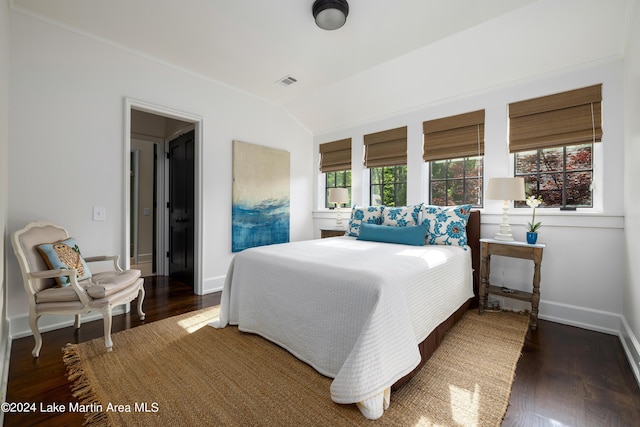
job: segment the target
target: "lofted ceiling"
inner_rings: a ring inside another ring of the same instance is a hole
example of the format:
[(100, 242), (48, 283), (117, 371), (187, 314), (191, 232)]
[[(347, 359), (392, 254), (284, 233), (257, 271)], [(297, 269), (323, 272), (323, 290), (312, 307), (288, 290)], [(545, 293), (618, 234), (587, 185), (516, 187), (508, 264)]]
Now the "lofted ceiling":
[[(349, 0), (350, 12), (344, 27), (334, 31), (324, 31), (315, 26), (311, 10), (312, 0), (11, 0), (12, 10), (30, 15), (174, 66), (283, 107), (313, 134), (353, 125), (477, 91), (579, 66), (623, 57), (628, 17), (635, 0)], [(277, 82), (287, 75), (298, 81), (287, 87)]]

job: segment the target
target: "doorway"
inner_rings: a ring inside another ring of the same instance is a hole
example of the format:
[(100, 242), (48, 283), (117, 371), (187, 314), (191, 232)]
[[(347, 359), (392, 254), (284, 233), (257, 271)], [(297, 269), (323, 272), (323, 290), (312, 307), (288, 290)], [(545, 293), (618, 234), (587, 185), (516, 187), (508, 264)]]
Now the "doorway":
[(193, 287), (196, 294), (202, 294), (201, 253), (201, 242), (200, 236), (201, 219), (198, 213), (201, 205), (200, 187), (200, 140), (201, 118), (179, 113), (136, 101), (127, 100), (126, 139), (125, 143), (129, 170), (126, 189), (128, 193), (126, 213), (127, 260), (142, 270), (145, 275), (156, 275), (169, 276)]

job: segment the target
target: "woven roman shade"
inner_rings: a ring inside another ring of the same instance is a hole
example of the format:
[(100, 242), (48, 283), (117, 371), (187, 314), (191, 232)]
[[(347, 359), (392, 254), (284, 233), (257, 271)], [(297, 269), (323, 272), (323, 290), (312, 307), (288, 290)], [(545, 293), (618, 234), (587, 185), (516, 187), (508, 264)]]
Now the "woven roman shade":
[(511, 153), (592, 142), (600, 142), (602, 138), (602, 83), (580, 89), (509, 104), (510, 132), (510, 138), (509, 149)]
[(467, 113), (423, 122), (424, 143), (423, 148), (423, 161), (430, 161), (451, 159), (484, 155), (484, 130), (485, 110), (480, 110)]
[(364, 136), (365, 153), (364, 164), (366, 168), (389, 166), (406, 165), (407, 161), (407, 126), (403, 127), (370, 134)]
[(351, 147), (352, 141), (350, 137), (346, 139), (324, 143), (319, 145), (320, 157), (320, 169), (321, 173), (349, 170), (351, 169)]

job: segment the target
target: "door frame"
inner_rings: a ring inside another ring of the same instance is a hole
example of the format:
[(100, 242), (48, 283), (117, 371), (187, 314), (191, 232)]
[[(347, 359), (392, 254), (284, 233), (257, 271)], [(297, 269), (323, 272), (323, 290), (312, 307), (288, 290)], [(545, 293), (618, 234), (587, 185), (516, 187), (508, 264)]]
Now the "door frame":
[[(130, 265), (130, 212), (131, 208), (130, 199), (130, 174), (131, 126), (131, 110), (138, 110), (157, 115), (192, 123), (194, 127), (194, 149), (195, 153), (194, 166), (194, 279), (194, 294), (203, 295), (203, 264), (202, 260), (203, 246), (202, 234), (203, 226), (202, 209), (203, 205), (202, 188), (203, 179), (202, 141), (202, 117), (125, 96), (124, 101), (124, 177), (123, 181), (124, 197), (124, 210), (123, 214), (124, 232), (123, 246), (125, 256), (124, 264), (128, 269)], [(168, 251), (167, 244), (168, 216), (166, 214), (166, 178), (158, 179), (158, 225), (157, 254), (162, 261), (158, 263), (158, 267), (162, 266), (164, 273), (168, 271), (167, 258), (161, 255)], [(162, 173), (166, 175), (166, 168)]]

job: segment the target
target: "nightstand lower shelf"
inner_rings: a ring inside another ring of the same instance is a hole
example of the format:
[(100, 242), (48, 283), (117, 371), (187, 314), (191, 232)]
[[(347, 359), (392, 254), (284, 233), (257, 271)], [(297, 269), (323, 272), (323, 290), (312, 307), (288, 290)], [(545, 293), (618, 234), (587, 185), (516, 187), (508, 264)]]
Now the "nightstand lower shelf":
[(503, 286), (489, 285), (488, 287), (487, 294), (491, 294), (500, 296), (514, 299), (527, 302), (531, 302), (533, 293), (529, 292), (512, 289), (511, 288), (509, 293), (502, 290)]

